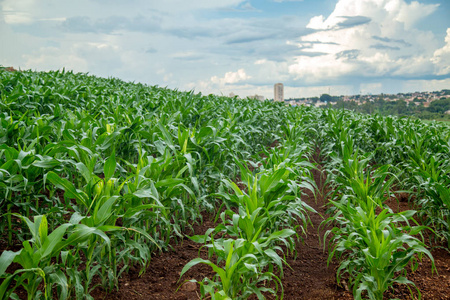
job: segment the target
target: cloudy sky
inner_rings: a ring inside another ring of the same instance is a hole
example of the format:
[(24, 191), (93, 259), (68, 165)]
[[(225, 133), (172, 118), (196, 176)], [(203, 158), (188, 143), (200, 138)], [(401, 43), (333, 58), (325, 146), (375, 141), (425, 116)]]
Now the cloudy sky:
[(438, 90), (450, 87), (450, 0), (442, 0), (192, 0), (0, 0), (0, 65), (25, 69), (42, 70), (69, 69), (105, 77), (113, 77), (183, 90), (227, 95), (231, 92), (243, 97), (257, 93), (273, 99), (273, 83), (284, 82), (286, 97), (308, 97), (328, 93), (336, 95), (389, 93)]

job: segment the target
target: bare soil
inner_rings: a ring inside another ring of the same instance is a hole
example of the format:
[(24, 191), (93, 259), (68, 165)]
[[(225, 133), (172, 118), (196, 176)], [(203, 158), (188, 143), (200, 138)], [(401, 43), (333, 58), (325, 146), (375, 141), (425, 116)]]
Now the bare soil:
[[(339, 262), (333, 261), (327, 266), (328, 253), (321, 242), (328, 227), (319, 226), (327, 215), (325, 215), (327, 199), (323, 198), (327, 191), (323, 184), (326, 178), (320, 170), (313, 170), (315, 180), (318, 187), (324, 193), (317, 193), (316, 197), (309, 193), (301, 199), (316, 210), (319, 214), (310, 214), (312, 225), (307, 227), (307, 234), (303, 242), (299, 242), (296, 247), (297, 253), (296, 259), (292, 256), (286, 258), (290, 267), (284, 267), (284, 276), (282, 280), (284, 288), (284, 299), (354, 299), (345, 282), (339, 286), (336, 281), (336, 270)], [(94, 299), (125, 299), (129, 300), (138, 299), (200, 299), (198, 285), (185, 281), (192, 279), (200, 280), (206, 277), (212, 278), (213, 273), (209, 267), (202, 265), (195, 266), (180, 279), (179, 275), (184, 265), (198, 256), (206, 258), (206, 253), (198, 250), (200, 245), (187, 239), (175, 246), (173, 251), (154, 256), (146, 273), (139, 278), (136, 272), (131, 272), (121, 278), (118, 290), (108, 294), (104, 293), (100, 288), (95, 291)], [(450, 253), (437, 245), (431, 251), (435, 260), (438, 274), (431, 272), (431, 263), (428, 258), (424, 258), (417, 271), (413, 273), (409, 272), (408, 279), (416, 283), (422, 294), (422, 299), (450, 299)], [(395, 286), (394, 290), (387, 293), (385, 298), (412, 299), (407, 286)], [(404, 201), (403, 196), (399, 194), (398, 199), (392, 199), (387, 204), (395, 211), (411, 210), (410, 203)], [(214, 227), (213, 218), (205, 216), (203, 224), (194, 226), (195, 234), (202, 234), (209, 228)]]
[[(327, 266), (328, 253), (321, 242), (327, 227), (319, 226), (327, 216), (325, 212), (327, 200), (323, 198), (327, 191), (323, 184), (326, 178), (320, 170), (313, 170), (315, 180), (319, 190), (324, 193), (317, 192), (315, 197), (309, 192), (301, 199), (316, 210), (319, 214), (310, 214), (312, 225), (307, 226), (307, 236), (304, 236), (304, 241), (297, 244), (297, 259), (292, 256), (287, 257), (287, 261), (290, 267), (284, 267), (284, 276), (282, 280), (284, 288), (284, 299), (353, 299), (352, 293), (348, 289), (345, 282), (339, 287), (336, 281), (336, 270), (339, 262), (333, 261)], [(173, 250), (153, 256), (149, 267), (143, 275), (139, 276), (139, 270), (133, 268), (120, 278), (118, 289), (112, 292), (108, 293), (98, 286), (92, 293), (94, 299), (130, 300), (139, 299), (200, 299), (198, 284), (185, 281), (192, 279), (201, 280), (206, 277), (212, 278), (214, 274), (209, 266), (201, 265), (195, 266), (180, 279), (180, 273), (184, 265), (196, 257), (207, 258), (206, 251), (201, 249), (200, 245), (188, 239), (184, 239), (177, 244), (173, 244)], [(431, 273), (431, 262), (428, 258), (424, 258), (417, 271), (408, 273), (408, 279), (416, 283), (422, 294), (422, 299), (450, 299), (450, 254), (443, 245), (433, 244), (431, 249), (438, 273)], [(396, 212), (413, 209), (412, 204), (406, 201), (402, 195), (398, 195), (397, 199), (393, 198), (386, 203)], [(386, 294), (384, 298), (412, 299), (407, 286), (397, 286)], [(214, 216), (210, 215), (204, 215), (204, 223), (193, 225), (194, 231), (187, 234), (204, 234), (207, 229), (215, 226), (213, 222)], [(0, 253), (8, 248), (0, 241)], [(20, 297), (25, 296), (18, 290)]]

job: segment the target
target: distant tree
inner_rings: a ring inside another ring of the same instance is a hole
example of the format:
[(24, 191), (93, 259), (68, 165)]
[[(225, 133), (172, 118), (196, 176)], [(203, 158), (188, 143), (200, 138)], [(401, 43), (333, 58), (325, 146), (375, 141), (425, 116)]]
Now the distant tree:
[(443, 113), (450, 109), (450, 98), (446, 98), (442, 99), (431, 102), (429, 108), (428, 106), (428, 111), (434, 113)]
[(323, 102), (331, 102), (333, 98), (333, 97), (328, 94), (322, 94), (320, 97), (320, 101)]
[[(425, 100), (417, 98), (408, 104), (405, 100), (391, 101), (387, 101), (384, 99), (388, 99), (389, 95), (383, 95), (384, 97), (380, 96), (373, 101), (369, 101), (361, 105), (353, 100), (344, 102), (342, 98), (337, 99), (336, 104), (331, 106), (336, 109), (343, 109), (352, 110), (356, 112), (373, 114), (374, 113), (382, 115), (396, 115), (411, 116), (423, 119), (446, 120), (450, 120), (450, 115), (444, 113), (450, 109), (450, 98), (445, 98), (431, 102), (428, 108), (424, 107)], [(357, 99), (359, 95), (355, 95), (350, 99)], [(444, 92), (435, 92), (441, 94)], [(408, 98), (412, 96), (408, 94)], [(334, 97), (332, 97), (334, 102)]]
[(331, 99), (332, 97), (331, 101), (336, 102), (341, 99), (343, 99), (343, 97), (337, 96), (332, 96)]
[(396, 100), (395, 107), (396, 113), (400, 115), (404, 115), (408, 113), (408, 107), (406, 103), (406, 101), (402, 100), (398, 100), (397, 102)]
[(361, 108), (362, 112), (369, 114), (373, 114), (375, 110), (375, 106), (374, 102), (369, 102), (371, 101), (364, 103), (366, 104), (361, 105)]
[(337, 109), (341, 109), (345, 108), (345, 105), (344, 101), (340, 100), (333, 106), (333, 107)]

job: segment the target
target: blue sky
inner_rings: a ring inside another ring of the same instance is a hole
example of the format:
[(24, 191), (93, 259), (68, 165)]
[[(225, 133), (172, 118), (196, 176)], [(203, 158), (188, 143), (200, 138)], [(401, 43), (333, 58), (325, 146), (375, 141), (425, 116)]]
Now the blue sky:
[(0, 65), (39, 70), (70, 69), (106, 77), (113, 77), (184, 90), (227, 95), (232, 92), (242, 97), (257, 94), (273, 98), (273, 83), (284, 82), (286, 97), (308, 97), (330, 92), (334, 95), (392, 93), (416, 91), (430, 91), (450, 88), (450, 1), (446, 0), (296, 0), (262, 0), (258, 1), (240, 0), (166, 0), (162, 1), (134, 0), (125, 1), (119, 0), (0, 0)]

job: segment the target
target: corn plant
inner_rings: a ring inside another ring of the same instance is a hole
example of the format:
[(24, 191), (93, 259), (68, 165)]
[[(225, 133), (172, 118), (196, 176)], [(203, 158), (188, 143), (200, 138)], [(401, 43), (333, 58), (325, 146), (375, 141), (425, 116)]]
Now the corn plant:
[[(164, 88), (95, 77), (64, 70), (48, 72), (8, 72), (0, 67), (0, 210), (0, 236), (10, 247), (17, 241), (24, 245), (19, 255), (6, 250), (0, 255), (3, 296), (15, 298), (14, 289), (24, 284), (34, 297), (87, 298), (96, 281), (109, 290), (116, 286), (120, 275), (139, 264), (141, 275), (149, 265), (152, 252), (169, 250), (171, 244), (183, 238), (194, 222), (201, 222), (201, 213), (205, 210), (217, 212), (217, 225), (202, 236), (191, 238), (205, 245), (210, 254), (209, 261), (194, 261), (217, 266), (218, 275), (201, 283), (201, 293), (218, 299), (277, 294), (281, 285), (283, 244), (291, 252), (294, 248), (295, 237), (300, 238), (308, 222), (308, 213), (314, 211), (301, 200), (304, 190), (316, 191), (311, 171), (315, 166), (308, 162), (312, 155), (320, 154), (335, 192), (331, 193), (333, 201), (343, 207), (332, 210), (340, 221), (347, 204), (356, 209), (360, 219), (380, 220), (379, 228), (386, 218), (393, 222), (385, 230), (391, 230), (396, 239), (405, 238), (408, 244), (420, 243), (398, 232), (404, 225), (404, 234), (411, 235), (420, 229), (404, 224), (404, 218), (410, 222), (410, 215), (397, 216), (388, 211), (383, 217), (372, 212), (387, 209), (383, 203), (395, 189), (402, 188), (416, 194), (417, 214), (438, 233), (438, 239), (448, 238), (448, 193), (449, 127), (437, 124), (425, 125), (419, 121), (389, 117), (357, 115), (351, 112), (301, 107), (293, 108), (277, 103), (253, 101), (176, 91)], [(33, 228), (38, 223), (47, 228), (47, 237), (61, 237), (54, 249), (37, 264), (29, 264), (16, 274), (5, 273), (11, 263), (25, 263), (24, 256), (38, 257), (46, 245), (40, 242)], [(408, 253), (400, 264), (404, 263), (411, 254), (397, 245), (391, 256)], [(373, 221), (369, 227), (382, 239)], [(349, 230), (341, 219), (342, 236)], [(18, 223), (14, 213), (20, 214)]]
[[(390, 213), (388, 209), (384, 209), (377, 215), (374, 210), (367, 211), (360, 206), (354, 207), (350, 202), (342, 203), (331, 201), (340, 211), (326, 222), (336, 222), (341, 225), (328, 231), (325, 237), (331, 233), (333, 234), (333, 245), (330, 250), (329, 261), (335, 256), (341, 258), (341, 262), (337, 272), (337, 281), (340, 282), (343, 275), (348, 274), (349, 278), (348, 282), (356, 299), (361, 299), (365, 293), (371, 299), (383, 299), (383, 293), (395, 283), (411, 285), (415, 287), (414, 283), (407, 279), (407, 271), (406, 266), (411, 263), (412, 272), (418, 267), (417, 261), (421, 259), (423, 254), (427, 255), (432, 261), (432, 269), (435, 270), (433, 257), (420, 240), (413, 236), (424, 230), (425, 226), (409, 226), (415, 211), (407, 211), (396, 214)], [(419, 296), (420, 298), (420, 290), (416, 287)]]
[[(53, 285), (58, 285), (60, 289), (60, 297), (64, 299), (68, 296), (68, 292), (67, 279), (62, 271), (61, 267), (52, 263), (52, 258), (57, 258), (63, 249), (70, 245), (76, 245), (85, 241), (94, 235), (99, 237), (109, 246), (110, 241), (101, 228), (92, 228), (81, 224), (77, 225), (70, 223), (63, 224), (49, 234), (48, 229), (48, 223), (45, 215), (35, 216), (33, 222), (26, 217), (16, 214), (14, 214), (25, 222), (32, 236), (32, 240), (23, 242), (23, 248), (17, 252), (8, 251), (4, 251), (0, 257), (1, 264), (0, 275), (3, 277), (8, 266), (13, 262), (18, 263), (22, 268), (11, 274), (7, 274), (3, 282), (0, 287), (0, 299), (10, 297), (17, 286), (22, 286), (26, 291), (28, 295), (28, 299), (34, 299), (40, 295), (39, 285), (43, 282), (43, 292), (45, 299), (51, 298)], [(14, 287), (9, 289), (8, 288), (13, 281), (15, 281)], [(65, 233), (69, 233), (68, 239), (64, 239)]]
[[(224, 199), (227, 209), (220, 214), (221, 224), (207, 231), (204, 235), (190, 238), (199, 243), (204, 243), (208, 251), (210, 258), (216, 255), (217, 263), (199, 258), (191, 261), (183, 269), (181, 275), (193, 266), (200, 263), (210, 265), (217, 274), (215, 280), (205, 278), (200, 284), (202, 296), (208, 294), (215, 299), (243, 299), (254, 293), (260, 299), (264, 299), (263, 292), (268, 292), (277, 295), (278, 283), (282, 287), (280, 279), (283, 275), (283, 259), (277, 254), (283, 252), (279, 244), (283, 244), (293, 252), (295, 243), (291, 237), (297, 233), (291, 229), (297, 221), (297, 217), (305, 227), (308, 220), (306, 210), (315, 211), (299, 199), (300, 194), (297, 183), (292, 179), (294, 174), (286, 168), (277, 165), (277, 170), (267, 170), (255, 176), (238, 161), (241, 171), (241, 178), (246, 184), (246, 192), (242, 191), (234, 182), (225, 180), (221, 191), (215, 195)], [(261, 284), (267, 280), (276, 285), (276, 290)], [(221, 261), (225, 261), (225, 268), (219, 267)], [(238, 212), (233, 211), (232, 206), (237, 206)], [(275, 275), (274, 270), (279, 271), (280, 277)], [(228, 194), (227, 190), (232, 190), (233, 194)], [(227, 235), (233, 238), (222, 238)], [(265, 268), (270, 271), (264, 272)]]
[[(416, 286), (406, 278), (406, 266), (411, 263), (413, 272), (417, 267), (417, 262), (425, 253), (432, 261), (432, 270), (436, 269), (430, 252), (426, 248), (422, 241), (414, 237), (427, 227), (421, 226), (410, 226), (408, 222), (416, 222), (412, 218), (416, 211), (407, 211), (396, 214), (389, 208), (384, 208), (383, 204), (390, 194), (390, 188), (397, 176), (389, 172), (390, 165), (382, 166), (374, 170), (369, 164), (370, 156), (365, 158), (358, 155), (358, 151), (353, 151), (353, 144), (351, 139), (347, 139), (347, 144), (344, 140), (341, 144), (341, 157), (336, 154), (332, 156), (333, 162), (329, 178), (335, 179), (336, 191), (334, 195), (335, 201), (329, 201), (334, 207), (334, 215), (325, 221), (324, 224), (334, 223), (338, 225), (325, 233), (325, 240), (329, 234), (333, 234), (328, 262), (335, 256), (341, 259), (337, 274), (338, 284), (344, 274), (348, 275), (348, 281), (353, 290), (354, 298), (361, 299), (365, 294), (371, 299), (383, 299), (383, 293), (395, 283)], [(420, 298), (420, 291), (416, 289)], [(378, 214), (377, 209), (381, 210)]]
[[(258, 299), (264, 299), (263, 292), (268, 292), (277, 296), (278, 284), (282, 289), (281, 280), (274, 272), (274, 266), (282, 270), (283, 259), (269, 246), (273, 239), (282, 239), (295, 233), (292, 230), (274, 233), (261, 244), (257, 241), (250, 242), (244, 239), (223, 239), (215, 240), (211, 237), (211, 243), (206, 245), (209, 249), (209, 254), (215, 254), (218, 260), (216, 264), (208, 260), (197, 258), (192, 260), (186, 264), (180, 274), (180, 278), (192, 267), (200, 263), (208, 265), (213, 269), (216, 274), (215, 279), (204, 278), (200, 283), (202, 298), (209, 294), (212, 299), (244, 299), (253, 294), (257, 295)], [(266, 281), (275, 283), (275, 289), (267, 286)], [(222, 261), (225, 263), (224, 267), (220, 267)], [(283, 298), (283, 293), (281, 290), (281, 298)], [(278, 251), (282, 248), (274, 248)], [(194, 240), (200, 238), (195, 236)]]
[(421, 207), (426, 217), (425, 222), (433, 227), (448, 243), (448, 247), (450, 250), (450, 176), (450, 164), (446, 161), (440, 161), (432, 156), (429, 159), (411, 160), (411, 166), (408, 168), (413, 176), (411, 183), (411, 188), (416, 190), (421, 197), (417, 202)]

